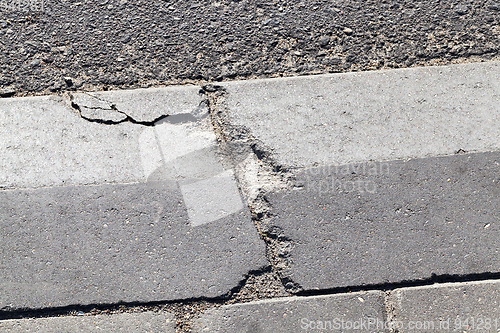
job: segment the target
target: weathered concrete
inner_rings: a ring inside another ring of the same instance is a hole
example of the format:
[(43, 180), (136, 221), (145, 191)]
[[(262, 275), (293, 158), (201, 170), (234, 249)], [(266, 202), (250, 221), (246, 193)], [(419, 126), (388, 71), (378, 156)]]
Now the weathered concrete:
[(393, 291), (391, 299), (394, 310), (394, 319), (400, 332), (467, 332), (471, 331), (484, 332), (498, 332), (500, 328), (500, 280), (458, 283), (399, 289)]
[[(107, 304), (121, 302), (143, 302), (225, 296), (251, 272), (267, 266), (264, 243), (259, 237), (238, 189), (233, 171), (220, 153), (210, 120), (197, 103), (202, 99), (196, 88), (189, 87), (126, 92), (98, 93), (115, 105), (110, 110), (129, 107), (137, 119), (111, 125), (82, 119), (78, 111), (61, 97), (26, 98), (0, 101), (0, 137), (4, 138), (0, 152), (0, 237), (0, 308), (11, 309), (55, 307), (77, 304)], [(142, 117), (161, 114), (168, 117), (145, 126), (137, 123)]]
[(87, 122), (59, 96), (0, 100), (0, 138), (2, 136), (0, 154), (0, 188), (30, 188), (34, 187), (109, 183), (142, 182), (145, 178), (141, 165), (141, 159), (139, 153), (139, 138), (144, 127), (128, 123), (112, 126)]
[(145, 313), (125, 313), (108, 315), (86, 316), (77, 316), (59, 317), (30, 319), (10, 320), (0, 321), (0, 331), (7, 333), (51, 333), (55, 332), (60, 333), (95, 333), (99, 332), (116, 333), (120, 332), (141, 333), (175, 333), (175, 322), (173, 314), (167, 313), (143, 312)]
[(221, 84), (227, 89), (226, 100), (229, 123), (240, 135), (242, 127), (250, 131), (253, 137), (261, 141), (267, 151), (272, 151), (278, 164), (290, 167), (310, 167), (318, 165), (340, 165), (359, 162), (404, 159), (453, 154), (460, 149), (470, 152), (482, 152), (500, 149), (500, 85), (497, 79), (500, 75), (500, 62), (381, 71), (233, 82)]
[[(30, 188), (50, 186), (143, 182), (147, 180), (149, 175), (163, 163), (170, 162), (162, 160), (162, 153), (168, 158), (173, 159), (210, 146), (218, 147), (209, 119), (205, 117), (207, 109), (201, 104), (202, 98), (198, 93), (199, 87), (177, 87), (160, 89), (93, 93), (100, 98), (105, 98), (118, 107), (123, 109), (119, 112), (106, 106), (108, 102), (93, 98), (88, 94), (78, 94), (76, 98), (83, 116), (93, 120), (120, 122), (131, 116), (136, 121), (152, 121), (162, 116), (170, 116), (154, 127), (148, 127), (126, 122), (114, 125), (91, 122), (81, 118), (79, 112), (70, 106), (70, 101), (57, 96), (0, 100), (0, 138), (0, 188)], [(88, 112), (84, 111), (84, 104), (89, 106)], [(177, 152), (174, 157), (169, 152), (173, 150)]]
[(76, 304), (110, 304), (120, 302), (144, 302), (203, 297), (216, 297), (226, 294), (240, 282), (250, 270), (257, 270), (266, 265), (263, 244), (259, 238), (247, 212), (241, 208), (214, 216), (212, 221), (198, 217), (191, 222), (188, 209), (183, 202), (183, 195), (175, 182), (160, 182), (153, 184), (141, 184), (62, 187), (32, 190), (0, 191), (1, 248), (0, 253), (0, 308), (6, 307), (10, 309), (55, 307)]
[[(193, 332), (224, 332), (281, 333), (322, 330), (326, 331), (343, 332), (351, 330), (362, 332), (386, 332), (385, 327), (384, 293), (377, 291), (315, 297), (295, 297), (255, 302), (244, 304), (226, 306), (211, 310), (204, 314), (195, 323)], [(382, 328), (377, 329), (377, 323)]]
[(433, 274), (440, 275), (465, 275), (500, 271), (500, 226), (498, 222), (498, 208), (500, 204), (500, 153), (482, 153), (389, 162), (309, 169), (298, 173), (298, 182), (302, 184), (302, 188), (270, 193), (268, 199), (272, 208), (272, 217), (267, 226), (270, 232), (289, 240), (289, 244), (281, 251), (280, 259), (283, 264), (283, 274), (307, 290), (388, 283), (431, 278)]
[[(218, 105), (220, 126), (238, 163), (242, 187), (252, 207), (262, 216), (261, 227), (273, 240), (275, 262), (282, 275), (290, 279), (288, 287), (291, 291), (325, 289), (423, 279), (449, 274), (466, 275), (500, 271), (498, 214), (494, 207), (499, 207), (500, 155), (492, 152), (500, 150), (500, 83), (500, 62), (437, 67), (221, 83), (226, 92)], [(253, 148), (257, 161), (247, 158), (250, 149), (242, 149), (245, 145)]]

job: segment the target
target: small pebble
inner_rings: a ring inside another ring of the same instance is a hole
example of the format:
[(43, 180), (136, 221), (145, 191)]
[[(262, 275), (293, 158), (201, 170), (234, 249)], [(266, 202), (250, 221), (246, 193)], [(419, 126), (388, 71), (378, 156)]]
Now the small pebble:
[(488, 3), (488, 9), (493, 10), (500, 11), (500, 4), (495, 2), (491, 0)]
[(0, 89), (0, 97), (9, 97), (13, 96), (16, 92), (15, 88), (11, 87), (6, 87), (8, 88)]
[(127, 43), (130, 42), (131, 38), (131, 35), (129, 34), (125, 34), (127, 35), (124, 35), (120, 41), (123, 43)]
[(330, 41), (330, 37), (328, 36), (323, 36), (319, 38), (318, 43), (320, 46), (324, 46), (328, 45)]
[(31, 67), (35, 67), (39, 65), (40, 65), (41, 61), (40, 59), (35, 59), (31, 61), (30, 64)]
[(353, 32), (353, 30), (349, 28), (345, 27), (347, 28), (344, 28), (343, 32), (348, 35), (351, 35)]

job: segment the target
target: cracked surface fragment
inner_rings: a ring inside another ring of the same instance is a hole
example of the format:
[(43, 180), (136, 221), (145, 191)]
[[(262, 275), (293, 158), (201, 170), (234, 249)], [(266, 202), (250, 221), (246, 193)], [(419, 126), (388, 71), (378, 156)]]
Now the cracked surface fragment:
[(147, 90), (74, 93), (69, 95), (71, 105), (80, 115), (85, 120), (102, 124), (110, 125), (114, 125), (126, 122), (148, 126), (153, 126), (159, 121), (168, 117), (167, 121), (173, 123), (179, 123), (194, 122), (208, 116), (208, 105), (206, 99), (201, 96), (197, 87), (181, 88), (158, 88)]
[(81, 93), (79, 94), (70, 95), (71, 103), (72, 107), (78, 111), (83, 119), (93, 122), (96, 122), (109, 125), (119, 124), (124, 122), (128, 122), (148, 126), (154, 126), (155, 123), (167, 117), (167, 114), (158, 116), (150, 121), (138, 121), (127, 114), (117, 109), (116, 105), (109, 102), (86, 93)]
[(81, 117), (87, 120), (106, 123), (106, 122), (113, 123), (119, 123), (123, 122), (127, 120), (127, 115), (116, 110), (111, 103), (105, 101), (85, 93), (70, 95), (72, 106), (80, 112)]

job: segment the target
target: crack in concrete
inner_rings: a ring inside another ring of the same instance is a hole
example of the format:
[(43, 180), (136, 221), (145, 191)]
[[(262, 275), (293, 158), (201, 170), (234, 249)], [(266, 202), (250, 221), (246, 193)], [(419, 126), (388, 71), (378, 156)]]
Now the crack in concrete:
[[(117, 109), (116, 105), (110, 102), (84, 92), (89, 98), (97, 100), (101, 102), (109, 104), (109, 107), (96, 106), (86, 105), (76, 102), (74, 96), (70, 94), (70, 99), (72, 107), (79, 112), (81, 118), (91, 122), (107, 125), (117, 125), (122, 123), (129, 122), (135, 124), (146, 126), (154, 126), (158, 122), (170, 116), (168, 115), (161, 115), (155, 118), (150, 121), (139, 121), (135, 119), (126, 113)], [(112, 116), (107, 119), (104, 119), (100, 117), (90, 117), (85, 115), (82, 109), (97, 110), (119, 113), (114, 115), (115, 117), (117, 116), (119, 117), (111, 120)]]
[(261, 142), (252, 136), (247, 128), (233, 126), (229, 121), (225, 101), (225, 90), (222, 86), (210, 85), (202, 86), (201, 92), (206, 94), (209, 102), (209, 110), (214, 128), (221, 150), (235, 166), (235, 174), (239, 188), (247, 202), (257, 229), (266, 246), (266, 256), (287, 292), (294, 293), (300, 292), (304, 289), (286, 274), (286, 269), (291, 265), (290, 252), (293, 251), (294, 241), (286, 237), (282, 230), (270, 226), (273, 218), (270, 203), (267, 198), (267, 194), (274, 191), (293, 188), (295, 183), (293, 175), (291, 171), (278, 164), (273, 157), (271, 152), (263, 146)]
[(218, 298), (188, 301), (173, 304), (171, 308), (175, 315), (176, 321), (176, 332), (181, 333), (192, 332), (194, 321), (200, 317), (207, 310), (233, 304), (241, 304), (259, 300), (276, 298), (281, 297), (289, 297), (291, 295), (285, 291), (278, 278), (271, 267), (269, 266), (257, 271), (252, 271), (245, 275), (244, 279), (226, 295)]

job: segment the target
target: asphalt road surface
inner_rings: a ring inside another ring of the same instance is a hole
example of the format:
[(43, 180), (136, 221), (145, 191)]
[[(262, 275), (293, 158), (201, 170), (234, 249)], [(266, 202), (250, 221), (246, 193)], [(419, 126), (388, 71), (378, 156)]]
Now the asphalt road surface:
[(452, 0), (396, 1), (375, 0), (285, 1), (227, 0), (171, 1), (111, 0), (90, 1), (72, 0), (46, 0), (43, 4), (28, 10), (14, 10), (6, 8), (4, 0), (0, 9), (0, 93), (5, 96), (56, 92), (62, 90), (87, 90), (119, 88), (275, 76), (405, 67), (429, 64), (485, 60), (498, 56), (500, 41), (500, 3), (491, 0), (459, 1)]

